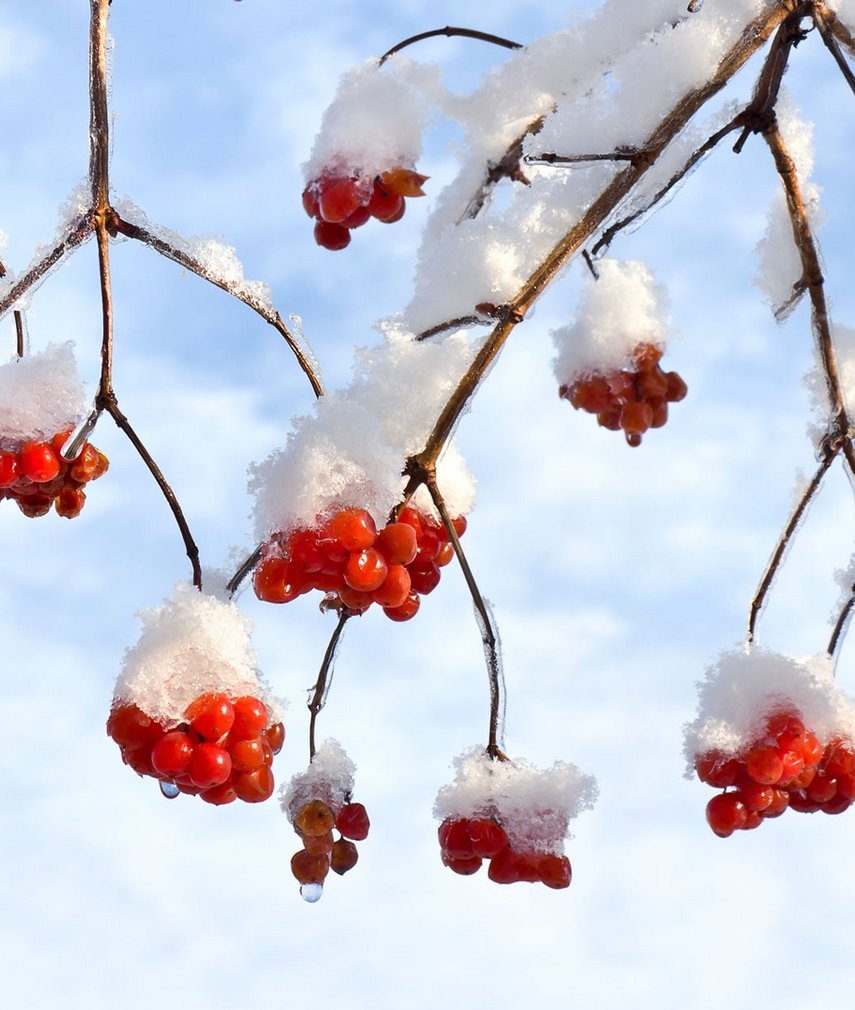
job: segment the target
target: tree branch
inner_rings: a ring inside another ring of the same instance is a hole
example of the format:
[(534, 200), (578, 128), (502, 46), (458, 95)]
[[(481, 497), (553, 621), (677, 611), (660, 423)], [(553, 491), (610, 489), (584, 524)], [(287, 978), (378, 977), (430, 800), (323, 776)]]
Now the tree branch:
[(407, 38), (390, 49), (380, 58), (378, 65), (382, 66), (392, 55), (413, 44), (426, 39), (439, 36), (450, 37), (464, 37), (487, 42), (504, 48), (515, 49), (523, 48), (522, 44), (488, 33), (476, 30), (458, 27), (447, 26), (443, 28), (426, 31)]

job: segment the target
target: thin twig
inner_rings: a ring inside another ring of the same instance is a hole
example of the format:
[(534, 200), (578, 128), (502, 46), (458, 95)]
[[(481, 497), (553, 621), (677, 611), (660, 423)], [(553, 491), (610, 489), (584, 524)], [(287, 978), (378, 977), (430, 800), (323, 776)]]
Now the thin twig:
[(442, 322), (431, 327), (421, 332), (414, 338), (416, 342), (423, 341), (439, 334), (453, 329), (457, 329), (472, 325), (487, 325), (490, 320), (481, 314), (471, 314)]
[(815, 0), (814, 11), (819, 13), (824, 23), (841, 45), (848, 50), (851, 55), (855, 58), (855, 36), (848, 26), (841, 21), (836, 13), (820, 0)]
[(521, 169), (524, 142), (527, 137), (538, 134), (545, 121), (545, 116), (541, 115), (528, 124), (518, 137), (514, 139), (498, 162), (488, 164), (484, 180), (478, 190), (471, 198), (457, 222), (459, 224), (465, 220), (475, 218), (485, 205), (493, 189), (501, 180), (506, 178), (529, 186), (529, 181)]
[(836, 37), (830, 28), (827, 19), (827, 9), (824, 4), (820, 3), (815, 5), (812, 15), (813, 20), (826, 46), (835, 60), (851, 90), (855, 93), (855, 75), (847, 62)]
[(488, 33), (476, 30), (458, 27), (447, 26), (443, 28), (423, 32), (407, 38), (390, 49), (380, 58), (379, 65), (383, 65), (392, 55), (413, 44), (426, 39), (439, 36), (450, 37), (464, 37), (486, 42), (509, 49), (518, 49), (523, 48), (522, 44)]
[(325, 652), (316, 682), (313, 688), (313, 695), (308, 704), (310, 714), (309, 733), (309, 757), (310, 763), (316, 754), (315, 738), (315, 729), (317, 716), (324, 706), (331, 685), (335, 659), (345, 626), (352, 613), (344, 609), (339, 613), (339, 618)]
[(748, 643), (754, 643), (757, 621), (765, 602), (766, 597), (779, 571), (787, 550), (807, 510), (817, 493), (824, 477), (840, 448), (839, 441), (835, 448), (829, 447), (812, 479), (800, 497), (780, 535), (776, 546), (750, 604), (746, 638)]
[(546, 152), (535, 155), (527, 155), (523, 157), (524, 164), (565, 165), (569, 165), (581, 163), (614, 162), (634, 162), (639, 158), (644, 156), (644, 152), (634, 151), (617, 151), (599, 154), (594, 153), (588, 154), (563, 155), (550, 152)]
[(421, 475), (442, 520), (459, 563), (473, 602), (483, 643), (490, 689), (490, 707), (487, 752), (493, 759), (508, 760), (502, 749), (501, 731), (504, 718), (506, 693), (502, 669), (500, 648), (492, 614), (482, 596), (462, 547), (451, 517), (436, 481), (435, 468)]
[(667, 146), (704, 104), (724, 87), (730, 79), (788, 16), (789, 12), (776, 5), (755, 20), (720, 62), (714, 76), (703, 86), (683, 97), (665, 116), (640, 148), (651, 156), (642, 163), (629, 165), (618, 173), (592, 202), (584, 214), (538, 266), (506, 308), (506, 317), (499, 320), (483, 343), (469, 368), (454, 389), (437, 419), (423, 449), (409, 460), (405, 472), (411, 476), (403, 494), (411, 495), (419, 483), (418, 474), (430, 471), (481, 381), (515, 327), (554, 278), (630, 192)]
[(163, 239), (144, 228), (127, 221), (113, 209), (111, 217), (111, 226), (117, 232), (142, 242), (160, 254), (178, 264), (247, 305), (280, 333), (297, 359), (299, 365), (309, 381), (315, 396), (320, 398), (324, 393), (323, 384), (312, 363), (308, 358), (296, 338), (282, 320), (280, 314), (245, 290), (243, 286), (213, 273), (200, 261), (185, 251), (176, 248)]
[(226, 588), (229, 592), (232, 597), (243, 581), (254, 568), (258, 561), (262, 553), (265, 544), (261, 542), (244, 561), (226, 585)]
[(835, 659), (839, 648), (842, 644), (855, 606), (855, 584), (851, 589), (847, 600), (837, 618), (826, 650), (829, 656)]
[(25, 353), (25, 335), (23, 315), (19, 309), (13, 312), (16, 334), (16, 354), (19, 359), (23, 358)]

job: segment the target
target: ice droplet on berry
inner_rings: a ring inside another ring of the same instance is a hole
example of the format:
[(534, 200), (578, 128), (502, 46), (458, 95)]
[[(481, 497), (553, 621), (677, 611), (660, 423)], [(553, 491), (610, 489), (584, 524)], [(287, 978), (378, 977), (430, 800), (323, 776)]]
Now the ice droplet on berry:
[(174, 799), (178, 797), (180, 793), (178, 786), (174, 782), (161, 780), (159, 783), (161, 794), (168, 799)]
[(299, 891), (301, 896), (307, 903), (315, 903), (322, 897), (323, 891), (323, 884), (320, 883), (302, 884)]

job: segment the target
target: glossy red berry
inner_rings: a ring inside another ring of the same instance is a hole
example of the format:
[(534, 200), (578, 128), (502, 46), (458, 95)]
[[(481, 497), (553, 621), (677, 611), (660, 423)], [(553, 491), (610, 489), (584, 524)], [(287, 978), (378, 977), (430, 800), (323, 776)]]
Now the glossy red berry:
[(369, 834), (370, 822), (366, 809), (362, 803), (349, 803), (342, 806), (335, 820), (335, 828), (344, 836), (355, 841), (363, 841)]
[(228, 696), (222, 693), (208, 693), (202, 695), (190, 704), (184, 714), (193, 731), (206, 741), (217, 741), (229, 733), (233, 726), (235, 719), (235, 709)]

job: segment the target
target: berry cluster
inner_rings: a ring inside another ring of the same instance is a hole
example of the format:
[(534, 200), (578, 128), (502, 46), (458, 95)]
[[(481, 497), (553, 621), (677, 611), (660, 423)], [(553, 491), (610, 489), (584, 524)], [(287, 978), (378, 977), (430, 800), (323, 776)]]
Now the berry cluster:
[[(314, 799), (301, 805), (293, 819), (293, 828), (304, 844), (291, 858), (291, 872), (301, 885), (300, 894), (309, 902), (317, 901), (322, 895), (323, 884), (330, 869), (341, 875), (351, 870), (358, 860), (358, 852), (354, 842), (364, 840), (368, 835), (370, 823), (365, 807), (360, 803), (346, 802), (336, 813), (324, 800)], [(333, 829), (339, 832), (340, 837), (334, 840)]]
[[(433, 592), (440, 580), (440, 569), (453, 559), (454, 553), (445, 527), (431, 517), (407, 506), (396, 521), (378, 531), (371, 515), (361, 508), (345, 508), (334, 514), (317, 529), (298, 529), (288, 534), (276, 534), (268, 542), (253, 577), (254, 590), (260, 601), (285, 603), (316, 588), (329, 595), (331, 604), (359, 614), (376, 602), (392, 620), (405, 621), (413, 617), (420, 607), (420, 596)], [(462, 536), (466, 526), (465, 516), (452, 520), (458, 536)]]
[(571, 866), (566, 856), (551, 852), (533, 851), (518, 851), (513, 848), (503, 827), (494, 817), (467, 818), (463, 817), (447, 817), (438, 829), (442, 863), (455, 872), (464, 875), (473, 874), (479, 870), (485, 858), (489, 860), (488, 876), (493, 881), (503, 884), (519, 882), (541, 882), (550, 888), (560, 889), (568, 887), (571, 881)]
[(757, 827), (762, 820), (779, 816), (789, 809), (806, 813), (821, 811), (830, 814), (843, 813), (855, 800), (855, 750), (850, 742), (835, 738), (824, 745), (804, 724), (798, 711), (790, 709), (775, 711), (766, 721), (763, 734), (736, 758), (713, 750), (700, 755), (695, 759), (695, 769), (700, 780), (724, 791), (708, 801), (706, 819), (716, 836), (727, 837), (737, 830), (749, 830)]
[(302, 195), (303, 206), (308, 216), (315, 219), (314, 237), (317, 244), (330, 250), (344, 249), (350, 244), (352, 230), (363, 225), (372, 217), (383, 223), (392, 223), (400, 219), (405, 211), (405, 198), (424, 196), (422, 185), (428, 178), (406, 167), (399, 166), (372, 178), (358, 170), (343, 173), (330, 169), (308, 183)]
[(170, 729), (149, 716), (134, 703), (114, 705), (107, 723), (107, 733), (120, 747), (123, 761), (137, 772), (160, 780), (162, 793), (171, 799), (181, 793), (199, 795), (207, 802), (220, 806), (238, 799), (252, 803), (264, 801), (273, 794), (274, 782), (271, 766), (273, 757), (283, 746), (285, 732), (282, 722), (272, 722), (264, 702), (252, 696), (232, 698), (222, 692), (199, 695), (188, 707), (180, 724)]
[(77, 517), (84, 506), (86, 497), (83, 488), (89, 481), (97, 479), (105, 473), (109, 465), (106, 456), (89, 443), (85, 443), (79, 455), (74, 460), (66, 460), (60, 453), (71, 432), (66, 431), (58, 434), (50, 441), (29, 440), (16, 450), (0, 450), (0, 500), (6, 498), (14, 500), (25, 516), (32, 518), (43, 516), (49, 512), (52, 505), (60, 516), (71, 518)]
[(681, 401), (687, 394), (687, 385), (677, 372), (663, 372), (659, 365), (663, 350), (653, 344), (641, 344), (633, 352), (631, 369), (617, 369), (607, 372), (593, 372), (559, 388), (559, 395), (569, 401), (573, 407), (597, 415), (598, 424), (610, 430), (623, 430), (628, 444), (635, 447), (641, 444), (642, 436), (648, 429), (665, 426), (668, 418), (668, 403)]

